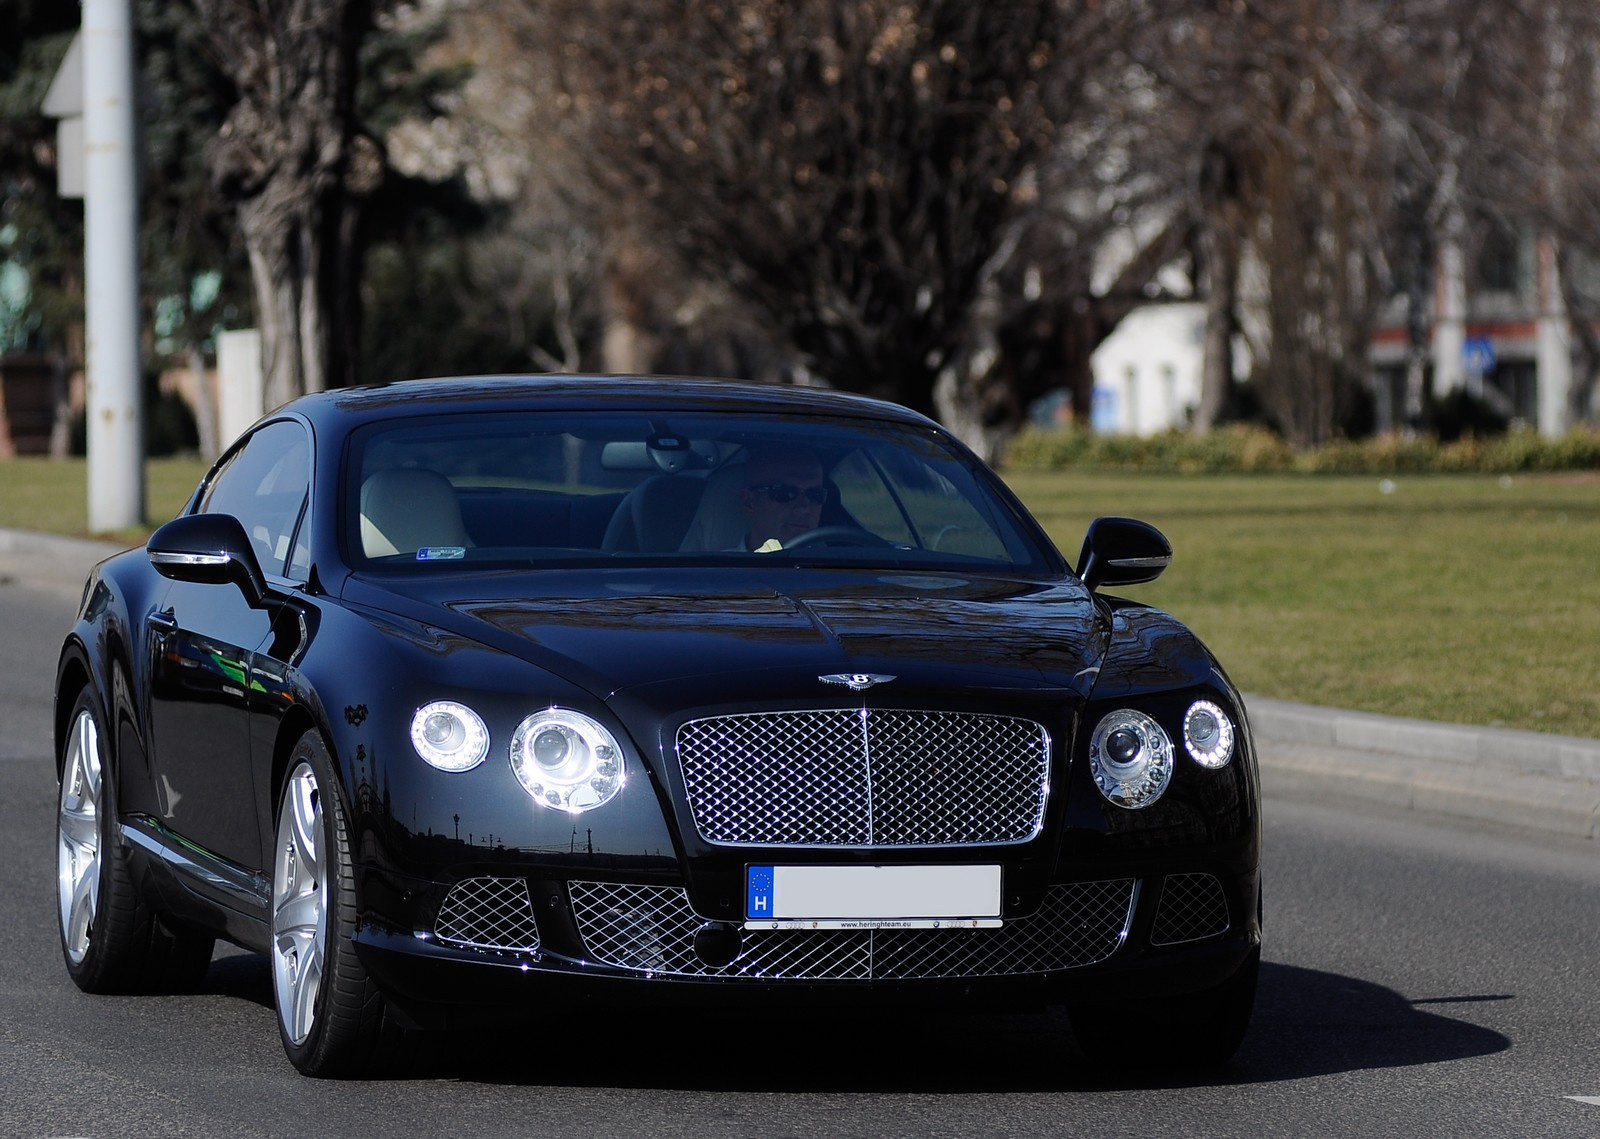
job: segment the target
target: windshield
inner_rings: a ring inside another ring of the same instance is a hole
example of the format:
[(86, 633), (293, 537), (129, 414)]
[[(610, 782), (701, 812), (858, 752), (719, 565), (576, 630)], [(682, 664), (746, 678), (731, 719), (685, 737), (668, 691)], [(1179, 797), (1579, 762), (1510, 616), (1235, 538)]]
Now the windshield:
[(343, 516), (352, 564), (365, 567), (435, 565), (596, 564), (665, 559), (715, 564), (830, 563), (1040, 571), (1054, 560), (981, 468), (930, 429), (868, 419), (717, 413), (686, 414), (532, 412), (498, 416), (450, 415), (386, 422), (356, 433), (348, 463)]

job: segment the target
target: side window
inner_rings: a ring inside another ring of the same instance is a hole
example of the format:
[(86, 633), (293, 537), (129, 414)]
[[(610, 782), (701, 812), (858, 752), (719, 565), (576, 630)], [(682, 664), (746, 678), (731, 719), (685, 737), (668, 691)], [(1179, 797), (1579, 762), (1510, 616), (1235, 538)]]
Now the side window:
[(310, 446), (304, 429), (297, 423), (282, 420), (259, 429), (226, 461), (209, 482), (198, 507), (201, 513), (228, 513), (238, 518), (253, 543), (265, 572), (303, 578), (309, 563), (308, 551), (294, 543), (309, 489), (310, 471)]

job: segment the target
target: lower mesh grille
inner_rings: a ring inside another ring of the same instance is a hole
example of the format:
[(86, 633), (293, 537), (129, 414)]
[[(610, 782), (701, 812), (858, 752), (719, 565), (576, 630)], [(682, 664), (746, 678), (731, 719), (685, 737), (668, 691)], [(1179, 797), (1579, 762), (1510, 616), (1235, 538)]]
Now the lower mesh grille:
[(439, 910), (434, 931), (440, 942), (472, 948), (537, 952), (540, 946), (539, 934), (525, 879), (519, 878), (481, 877), (461, 881), (452, 888)]
[(1194, 941), (1223, 934), (1230, 928), (1230, 917), (1226, 898), (1221, 882), (1213, 875), (1200, 873), (1167, 876), (1163, 881), (1158, 909), (1151, 935), (1151, 944), (1168, 945)]
[(588, 954), (593, 959), (613, 966), (661, 974), (761, 980), (850, 980), (962, 978), (1038, 974), (1088, 965), (1109, 958), (1122, 943), (1134, 898), (1133, 878), (1050, 887), (1039, 910), (1028, 917), (1009, 920), (999, 929), (746, 931), (739, 957), (725, 966), (706, 965), (693, 954), (692, 937), (704, 920), (692, 912), (684, 889), (589, 882), (570, 882), (573, 911)]

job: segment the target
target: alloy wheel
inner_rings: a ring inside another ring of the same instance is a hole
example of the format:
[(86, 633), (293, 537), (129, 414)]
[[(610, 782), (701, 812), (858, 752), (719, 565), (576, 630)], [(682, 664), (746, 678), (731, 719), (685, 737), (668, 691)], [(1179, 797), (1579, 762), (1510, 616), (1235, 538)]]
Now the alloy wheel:
[(58, 819), (58, 902), (63, 945), (69, 960), (75, 965), (81, 964), (87, 954), (98, 910), (101, 860), (101, 810), (103, 770), (101, 765), (98, 727), (91, 712), (80, 710), (73, 724), (62, 769)]
[(326, 957), (328, 918), (328, 894), (319, 785), (312, 766), (302, 762), (288, 779), (277, 828), (276, 853), (273, 883), (272, 948), (275, 1001), (286, 1037), (296, 1045), (303, 1043), (313, 1030)]

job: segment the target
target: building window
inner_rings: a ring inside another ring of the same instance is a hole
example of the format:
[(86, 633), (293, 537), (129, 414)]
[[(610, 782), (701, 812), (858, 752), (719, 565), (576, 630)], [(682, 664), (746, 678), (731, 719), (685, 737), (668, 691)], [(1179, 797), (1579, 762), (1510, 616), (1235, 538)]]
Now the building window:
[(1484, 377), (1484, 399), (1494, 411), (1514, 421), (1520, 420), (1526, 423), (1536, 423), (1538, 418), (1537, 366), (1531, 361), (1503, 362)]
[(1523, 286), (1522, 260), (1522, 243), (1519, 235), (1514, 229), (1502, 222), (1489, 220), (1484, 225), (1476, 263), (1477, 284), (1486, 291), (1519, 292)]

